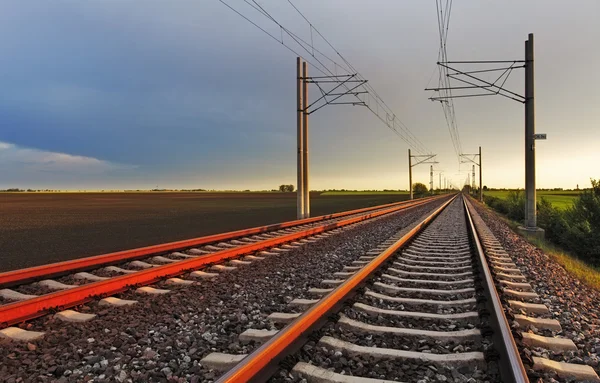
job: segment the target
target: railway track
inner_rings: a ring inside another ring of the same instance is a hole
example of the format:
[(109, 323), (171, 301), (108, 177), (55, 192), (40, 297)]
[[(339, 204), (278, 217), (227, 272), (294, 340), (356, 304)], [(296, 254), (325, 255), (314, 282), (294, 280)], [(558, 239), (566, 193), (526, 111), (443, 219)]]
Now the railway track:
[[(19, 357), (25, 359), (22, 372), (41, 362), (30, 359), (37, 346), (27, 342), (27, 352), (3, 351), (5, 367), (0, 362), (0, 374), (78, 381), (84, 378), (102, 381), (139, 381), (175, 379), (198, 382), (287, 381), (371, 383), (388, 381), (523, 382), (534, 381), (541, 376), (559, 381), (600, 381), (593, 367), (563, 362), (562, 354), (573, 352), (574, 342), (560, 336), (560, 324), (553, 320), (523, 276), (467, 200), (461, 196), (391, 205), (302, 221), (168, 244), (114, 255), (93, 257), (90, 274), (100, 276), (107, 263), (125, 269), (134, 261), (156, 264), (124, 275), (90, 283), (18, 302), (0, 305), (0, 322), (11, 323), (4, 314), (9, 313), (20, 326), (2, 329), (4, 335), (31, 342), (37, 337), (45, 339), (41, 329), (49, 325), (49, 341), (43, 340), (39, 346), (54, 348), (59, 338), (71, 345), (55, 347), (61, 358), (79, 347), (75, 361), (68, 360), (64, 369), (49, 368), (41, 361), (42, 374), (14, 373)], [(76, 323), (72, 329), (62, 328), (56, 319), (41, 319), (32, 327), (21, 322), (50, 313), (64, 321), (91, 321), (108, 294), (120, 293), (121, 300), (109, 298), (105, 304), (128, 304), (139, 295), (138, 310), (112, 309), (106, 318), (117, 318), (121, 311), (126, 325)], [(66, 263), (69, 269), (58, 273), (54, 264), (48, 268), (61, 282), (72, 282), (83, 265)], [(67, 297), (73, 305), (94, 300), (73, 316), (65, 307), (47, 302)], [(21, 285), (13, 280), (20, 273), (25, 284), (31, 281), (31, 270), (4, 274), (17, 291)], [(153, 317), (137, 328), (132, 312)], [(168, 300), (150, 295), (141, 298), (139, 292), (166, 294), (174, 286)], [(375, 230), (366, 223), (383, 219), (388, 221)], [(101, 337), (98, 328), (114, 343), (94, 343)], [(197, 288), (185, 288), (195, 278), (205, 281)], [(81, 340), (57, 337), (56, 333), (80, 335)], [(98, 285), (109, 293), (97, 293)]]
[[(523, 343), (519, 338), (517, 346), (503, 307), (507, 293), (518, 301), (514, 305), (529, 305), (518, 300), (528, 298), (518, 292), (526, 289), (525, 282), (518, 285), (508, 279), (519, 279), (515, 270), (503, 259), (496, 257), (501, 250), (478, 216), (476, 229), (471, 210), (461, 196), (440, 207), (409, 232), (398, 233), (333, 275), (333, 279), (322, 281), (322, 285), (308, 289), (305, 296), (290, 300), (288, 311), (268, 313), (273, 325), (273, 329), (249, 329), (239, 334), (240, 341), (251, 345), (249, 354), (230, 354), (217, 350), (199, 361), (207, 371), (222, 371), (219, 382), (265, 381), (351, 382), (360, 383), (392, 381), (529, 382), (528, 371), (544, 369), (568, 381), (597, 381), (598, 377), (591, 367), (538, 359), (524, 365), (519, 354), (523, 349)], [(554, 324), (550, 321), (522, 315), (517, 320), (540, 326)], [(564, 340), (556, 337), (540, 337), (537, 345), (565, 344)], [(496, 285), (503, 284), (515, 289), (498, 293)], [(485, 251), (479, 236), (481, 232)]]
[(135, 303), (112, 296), (133, 287), (140, 293), (157, 294), (167, 293), (166, 289), (159, 289), (149, 286), (165, 278), (169, 284), (180, 285), (192, 284), (194, 280), (210, 278), (239, 266), (245, 265), (261, 258), (288, 251), (334, 234), (344, 227), (426, 204), (438, 197), (372, 207), (318, 217), (164, 244), (14, 271), (0, 274), (0, 329), (0, 335), (15, 339), (31, 340), (44, 335), (39, 332), (28, 332), (19, 328), (9, 326), (50, 313), (58, 312), (58, 316), (67, 321), (86, 321), (94, 318), (93, 314), (81, 313), (67, 309), (100, 298), (103, 305), (127, 305)]

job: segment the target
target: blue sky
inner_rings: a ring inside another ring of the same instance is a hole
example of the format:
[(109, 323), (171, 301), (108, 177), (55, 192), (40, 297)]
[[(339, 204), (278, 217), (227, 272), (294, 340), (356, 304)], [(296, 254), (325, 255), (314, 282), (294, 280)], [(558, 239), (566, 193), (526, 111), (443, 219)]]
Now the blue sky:
[[(91, 189), (170, 187), (232, 189), (269, 189), (295, 181), (295, 56), (215, 0), (193, 1), (4, 1), (0, 15), (0, 150), (0, 187)], [(521, 58), (527, 33), (536, 33), (536, 95), (537, 131), (548, 133), (548, 141), (538, 143), (538, 187), (586, 185), (590, 177), (598, 178), (600, 99), (595, 88), (600, 81), (596, 67), (600, 57), (596, 47), (600, 32), (594, 19), (600, 10), (598, 1), (578, 1), (575, 8), (556, 1), (484, 3), (475, 0), (454, 2), (447, 52), (452, 59), (492, 59)], [(295, 4), (363, 75), (411, 130), (440, 159), (437, 167), (458, 184), (466, 178), (466, 164), (459, 167), (441, 109), (423, 91), (435, 68), (438, 38), (434, 1), (333, 1), (323, 2), (295, 0)], [(364, 108), (332, 106), (311, 115), (311, 185), (315, 188), (407, 188), (407, 145)], [(523, 182), (523, 106), (504, 99), (489, 97), (455, 102), (463, 149), (468, 153), (484, 147), (484, 184), (499, 187), (521, 187)], [(265, 0), (260, 3), (299, 35), (310, 40), (310, 30), (286, 1)], [(415, 180), (428, 182), (428, 168), (415, 168)], [(509, 85), (520, 92), (523, 72), (514, 74)], [(228, 0), (232, 5), (253, 15), (241, 0)], [(328, 48), (317, 40), (320, 49)]]

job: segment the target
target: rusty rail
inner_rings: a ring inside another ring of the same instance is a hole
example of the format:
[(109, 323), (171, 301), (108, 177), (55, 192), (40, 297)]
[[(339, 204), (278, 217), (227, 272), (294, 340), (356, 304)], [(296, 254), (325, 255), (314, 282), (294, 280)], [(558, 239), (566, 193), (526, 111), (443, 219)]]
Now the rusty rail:
[(520, 357), (518, 349), (512, 334), (510, 326), (505, 314), (503, 306), (495, 286), (494, 280), (490, 269), (475, 225), (470, 212), (472, 208), (471, 203), (466, 195), (463, 200), (467, 220), (473, 240), (475, 251), (479, 260), (480, 271), (483, 276), (482, 280), (483, 292), (486, 297), (486, 308), (490, 315), (490, 325), (493, 330), (492, 339), (496, 348), (499, 352), (499, 356), (500, 374), (503, 382), (518, 383), (529, 383), (526, 370)]
[(267, 380), (269, 374), (263, 372), (270, 369), (296, 346), (296, 342), (300, 339), (316, 325), (341, 302), (345, 299), (393, 254), (415, 236), (447, 206), (457, 197), (455, 196), (446, 202), (400, 239), (327, 295), (283, 329), (267, 342), (244, 359), (235, 367), (229, 371), (218, 380), (219, 383), (229, 383)]
[(372, 207), (364, 208), (306, 219), (298, 220), (240, 230), (190, 239), (104, 254), (78, 259), (60, 262), (0, 273), (0, 287), (8, 287), (29, 282), (42, 278), (49, 278), (75, 272), (90, 270), (101, 265), (105, 266), (137, 259), (151, 255), (156, 255), (221, 241), (230, 240), (246, 236), (266, 233), (272, 231), (346, 216), (396, 206), (401, 206), (418, 202), (427, 202), (441, 197), (431, 197), (412, 201), (404, 201)]
[[(270, 247), (320, 233), (394, 212), (419, 206), (432, 201), (428, 199), (408, 203), (356, 217), (348, 218), (342, 221), (324, 225), (255, 243), (213, 253), (208, 255), (151, 268), (131, 274), (115, 277), (108, 280), (90, 283), (71, 289), (48, 294), (24, 301), (0, 306), (0, 328), (8, 326), (45, 315), (53, 310), (61, 310), (88, 302), (97, 298), (105, 297), (125, 290), (131, 286), (148, 285), (166, 277), (180, 275), (184, 272)], [(447, 196), (437, 197), (446, 198)]]

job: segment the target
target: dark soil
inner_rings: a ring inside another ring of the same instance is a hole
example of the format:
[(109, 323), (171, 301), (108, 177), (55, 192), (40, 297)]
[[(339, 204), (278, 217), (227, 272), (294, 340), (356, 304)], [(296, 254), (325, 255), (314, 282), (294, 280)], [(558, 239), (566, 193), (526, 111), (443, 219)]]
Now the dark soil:
[[(142, 193), (0, 193), (0, 272), (128, 249), (286, 221), (295, 219), (296, 193), (242, 193), (146, 192)], [(322, 196), (318, 193), (311, 193), (311, 211), (313, 216), (406, 200), (407, 195), (380, 195)]]

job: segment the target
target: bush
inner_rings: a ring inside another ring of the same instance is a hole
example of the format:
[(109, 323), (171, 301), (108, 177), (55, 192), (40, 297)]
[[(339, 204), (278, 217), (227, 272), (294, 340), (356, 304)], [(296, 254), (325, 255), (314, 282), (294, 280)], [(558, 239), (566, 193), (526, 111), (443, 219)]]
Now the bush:
[(569, 229), (564, 212), (559, 210), (553, 206), (547, 199), (542, 197), (541, 201), (537, 205), (537, 221), (539, 226), (545, 229), (545, 235), (546, 239), (555, 244), (560, 246), (565, 247), (565, 235)]
[(523, 192), (518, 190), (516, 191), (510, 191), (507, 199), (508, 203), (508, 210), (509, 208), (508, 216), (512, 219), (519, 222), (523, 222), (525, 218), (525, 196)]
[(413, 186), (413, 194), (417, 197), (421, 197), (429, 193), (427, 186), (422, 183), (414, 183)]
[(485, 204), (489, 206), (493, 209), (500, 213), (505, 215), (508, 213), (508, 209), (506, 201), (500, 198), (496, 197), (489, 196), (484, 194), (484, 200)]
[[(596, 266), (600, 266), (600, 180), (592, 180), (592, 188), (583, 190), (572, 206), (566, 210), (560, 210), (554, 207), (549, 201), (544, 198), (537, 204), (537, 221), (539, 226), (545, 230), (546, 239), (556, 245), (572, 253), (582, 260)], [(524, 216), (525, 197), (521, 191), (511, 192), (506, 200), (494, 197), (484, 196), (485, 203), (493, 209), (515, 221), (523, 222)]]
[(572, 206), (566, 210), (565, 215), (566, 222), (568, 223), (568, 230), (563, 237), (564, 246), (573, 251), (583, 259), (588, 261), (596, 265), (600, 265), (600, 180), (595, 180), (591, 179), (592, 189), (583, 190)]
[(484, 200), (487, 205), (491, 207), (495, 210), (507, 216), (511, 219), (517, 221), (522, 222), (524, 219), (525, 197), (521, 191), (511, 191), (509, 194), (507, 199), (505, 199), (484, 195)]
[(293, 192), (295, 188), (294, 185), (286, 185), (284, 184), (279, 186), (279, 191), (282, 192)]

